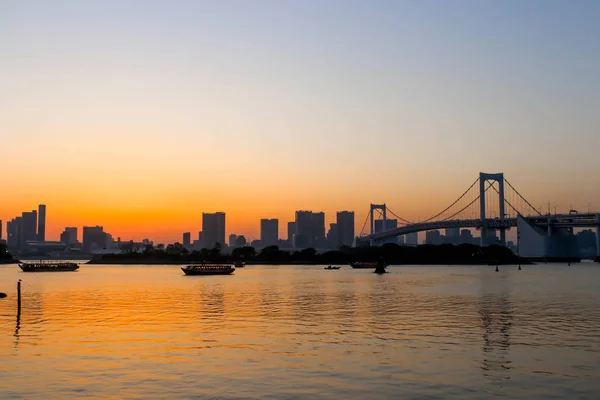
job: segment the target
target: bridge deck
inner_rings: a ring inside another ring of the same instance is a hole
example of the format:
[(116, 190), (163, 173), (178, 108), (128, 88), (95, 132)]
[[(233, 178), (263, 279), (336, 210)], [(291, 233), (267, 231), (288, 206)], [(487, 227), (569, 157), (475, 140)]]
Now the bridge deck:
[[(361, 240), (373, 240), (377, 241), (386, 239), (392, 237), (418, 232), (441, 229), (461, 228), (490, 229), (508, 229), (517, 226), (517, 218), (506, 218), (504, 219), (488, 219), (484, 221), (480, 219), (469, 219), (437, 221), (410, 224), (391, 230), (361, 237)], [(585, 214), (564, 214), (529, 217), (522, 217), (531, 223), (538, 225), (546, 226), (550, 223), (552, 226), (565, 227), (593, 227), (597, 226), (596, 217), (596, 213), (589, 213)]]

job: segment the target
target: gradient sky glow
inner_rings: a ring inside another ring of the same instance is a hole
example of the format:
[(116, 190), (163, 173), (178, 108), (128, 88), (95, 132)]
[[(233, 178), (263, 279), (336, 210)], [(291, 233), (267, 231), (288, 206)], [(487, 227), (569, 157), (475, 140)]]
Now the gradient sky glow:
[(326, 212), (330, 223), (336, 210), (354, 209), (359, 230), (371, 203), (384, 202), (407, 219), (426, 218), (447, 206), (469, 186), (480, 171), (501, 172), (533, 203), (546, 206), (548, 201), (567, 212), (568, 207), (600, 209), (600, 1), (337, 1), (331, 0), (273, 1), (42, 1), (0, 0), (0, 219), (5, 221), (44, 202), (48, 207), (48, 239), (56, 239), (65, 226), (102, 225), (116, 237), (165, 241), (181, 240), (181, 232), (201, 230), (201, 212), (227, 211), (227, 232), (258, 236), (260, 218), (280, 218), (280, 235), (298, 208)]

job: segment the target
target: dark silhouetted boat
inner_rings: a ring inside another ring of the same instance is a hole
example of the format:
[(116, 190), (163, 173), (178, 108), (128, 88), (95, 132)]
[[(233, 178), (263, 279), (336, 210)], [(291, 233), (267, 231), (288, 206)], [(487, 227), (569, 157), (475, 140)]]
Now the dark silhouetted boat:
[(234, 267), (237, 268), (241, 268), (245, 267), (245, 262), (241, 261), (237, 261), (234, 263)]
[(326, 270), (338, 270), (342, 267), (338, 266), (334, 266), (330, 265), (324, 268)]
[(76, 271), (79, 269), (79, 265), (77, 263), (67, 262), (40, 261), (39, 261), (37, 262), (20, 263), (19, 266), (23, 272), (53, 272), (72, 271)]
[(212, 264), (200, 264), (196, 265), (190, 265), (181, 268), (183, 272), (187, 275), (228, 275), (234, 272), (235, 268), (230, 265)]

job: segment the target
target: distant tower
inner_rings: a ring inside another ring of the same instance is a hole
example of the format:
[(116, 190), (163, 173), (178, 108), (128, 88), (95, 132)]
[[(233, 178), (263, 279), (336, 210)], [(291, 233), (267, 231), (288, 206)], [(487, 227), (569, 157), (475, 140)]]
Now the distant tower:
[(37, 241), (37, 222), (38, 218), (37, 214), (37, 210), (33, 210), (30, 212), (23, 212), (21, 218), (21, 233), (19, 236), (20, 242), (19, 249), (23, 250), (26, 246), (29, 241)]
[(354, 239), (355, 230), (354, 221), (354, 211), (341, 211), (337, 213), (336, 218), (337, 230), (338, 234), (337, 241), (334, 248), (339, 248), (343, 246), (352, 246)]
[(226, 235), (225, 226), (225, 222), (226, 214), (223, 212), (217, 212), (215, 213), (202, 213), (202, 235), (203, 247), (211, 249), (215, 247), (218, 243), (220, 247), (225, 245), (225, 239)]
[(46, 217), (46, 205), (41, 204), (39, 205), (38, 214), (38, 227), (37, 240), (40, 241), (45, 241), (45, 237)]
[(261, 219), (260, 226), (261, 244), (265, 247), (277, 245), (278, 241), (278, 219)]

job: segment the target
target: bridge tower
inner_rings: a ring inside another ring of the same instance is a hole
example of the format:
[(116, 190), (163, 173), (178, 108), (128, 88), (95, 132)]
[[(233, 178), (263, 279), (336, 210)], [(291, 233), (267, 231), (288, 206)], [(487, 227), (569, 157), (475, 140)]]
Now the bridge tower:
[(372, 236), (375, 232), (375, 224), (374, 211), (379, 209), (382, 213), (383, 217), (383, 224), (384, 230), (386, 229), (387, 225), (387, 220), (386, 205), (385, 203), (383, 204), (370, 204), (370, 233)]
[[(492, 173), (494, 174), (480, 172), (479, 184), (480, 186), (480, 217), (482, 225), (481, 232), (481, 246), (486, 245), (486, 238), (489, 232), (487, 226), (488, 224), (486, 216), (486, 203), (485, 199), (486, 183), (489, 181), (494, 182), (498, 182), (499, 190), (498, 188), (499, 196), (499, 216), (500, 220), (504, 220), (505, 216), (504, 180), (503, 173)], [(506, 245), (506, 234), (505, 229), (500, 229), (500, 238), (502, 245)]]

